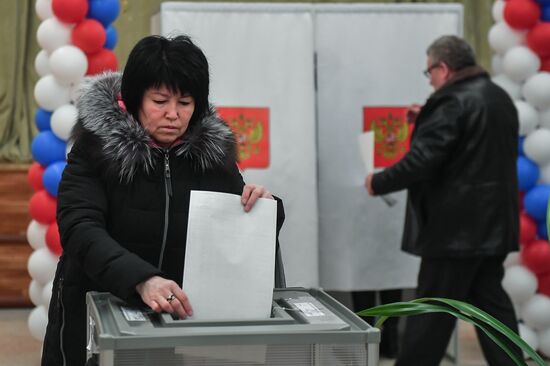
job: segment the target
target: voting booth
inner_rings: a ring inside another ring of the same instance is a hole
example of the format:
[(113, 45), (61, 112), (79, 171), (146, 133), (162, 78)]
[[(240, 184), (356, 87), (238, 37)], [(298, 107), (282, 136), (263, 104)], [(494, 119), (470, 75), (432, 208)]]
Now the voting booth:
[(156, 366), (160, 365), (169, 366), (287, 365), (324, 365), (328, 366), (349, 365), (378, 365), (378, 346), (381, 334), (323, 291), (317, 289), (287, 288), (274, 290), (271, 317), (264, 319), (241, 320), (233, 319), (210, 321), (174, 319), (170, 314), (157, 314), (144, 309), (132, 308), (111, 294), (93, 292), (87, 293), (88, 331), (87, 359), (96, 361), (101, 366)]

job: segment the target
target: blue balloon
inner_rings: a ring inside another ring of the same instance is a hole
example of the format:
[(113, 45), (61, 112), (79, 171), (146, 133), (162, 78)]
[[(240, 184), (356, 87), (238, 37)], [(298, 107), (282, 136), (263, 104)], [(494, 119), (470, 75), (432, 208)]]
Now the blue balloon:
[(541, 184), (536, 186), (527, 192), (524, 197), (524, 207), (527, 213), (532, 216), (535, 220), (541, 222), (546, 220), (546, 216), (548, 201), (550, 194), (550, 185), (545, 184)]
[(43, 174), (42, 178), (44, 187), (48, 193), (55, 197), (57, 197), (59, 183), (61, 179), (63, 171), (66, 165), (66, 161), (59, 161), (51, 164), (46, 168)]
[(517, 159), (517, 171), (519, 187), (519, 191), (525, 192), (529, 190), (534, 187), (538, 180), (540, 173), (538, 165), (529, 159), (523, 156), (519, 156)]
[(118, 38), (117, 32), (115, 27), (111, 25), (109, 25), (106, 29), (106, 40), (104, 46), (104, 48), (111, 49), (111, 50), (115, 48)]
[(39, 133), (33, 140), (31, 144), (31, 151), (34, 160), (45, 166), (57, 161), (61, 161), (65, 160), (66, 143), (54, 135), (52, 131), (48, 130)]
[(525, 138), (524, 136), (520, 136), (518, 140), (518, 153), (520, 156), (524, 156), (525, 155), (524, 150), (524, 142)]
[(541, 4), (542, 6), (541, 11), (541, 15), (540, 19), (544, 21), (550, 21), (550, 3), (546, 3), (548, 4)]
[(89, 0), (89, 6), (87, 16), (87, 18), (95, 19), (102, 23), (105, 28), (116, 19), (119, 14), (120, 10), (119, 0)]
[(51, 118), (52, 112), (46, 110), (41, 108), (37, 108), (35, 115), (35, 124), (39, 131), (51, 130)]
[(548, 240), (548, 232), (546, 222), (541, 222), (537, 223), (537, 234), (540, 239), (543, 239)]
[(550, 0), (537, 0), (537, 1), (541, 6), (545, 6), (550, 5)]

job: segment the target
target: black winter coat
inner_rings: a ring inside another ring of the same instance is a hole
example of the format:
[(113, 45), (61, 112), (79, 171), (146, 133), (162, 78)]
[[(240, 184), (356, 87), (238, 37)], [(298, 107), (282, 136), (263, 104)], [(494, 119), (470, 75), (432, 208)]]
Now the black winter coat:
[[(205, 190), (241, 194), (244, 183), (236, 165), (234, 137), (227, 126), (212, 113), (199, 121), (192, 122), (184, 136), (183, 143), (170, 149), (155, 148), (141, 125), (118, 107), (116, 99), (120, 89), (120, 76), (116, 73), (93, 78), (84, 87), (78, 104), (79, 120), (73, 133), (75, 140), (59, 187), (57, 217), (63, 252), (56, 272), (49, 311), (49, 320), (44, 345), (42, 365), (85, 365), (86, 315), (85, 295), (87, 291), (108, 291), (131, 304), (143, 305), (134, 287), (155, 274), (182, 283), (190, 190)], [(284, 217), (282, 202), (278, 200), (277, 230), (281, 227)]]
[(372, 187), (375, 193), (382, 194), (408, 188), (408, 201), (402, 247), (404, 251), (424, 257), (461, 257), (503, 255), (518, 248), (518, 189), (516, 167), (518, 147), (518, 115), (514, 104), (505, 91), (493, 83), (485, 72), (476, 66), (460, 71), (454, 79), (432, 94), (418, 116), (412, 137), (410, 151), (395, 165), (373, 176)]

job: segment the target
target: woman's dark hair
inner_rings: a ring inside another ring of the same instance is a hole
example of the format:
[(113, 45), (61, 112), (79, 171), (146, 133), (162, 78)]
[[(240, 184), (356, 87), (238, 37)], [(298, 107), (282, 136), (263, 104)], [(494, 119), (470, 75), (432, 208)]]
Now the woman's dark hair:
[(122, 75), (121, 88), (121, 96), (129, 113), (137, 120), (144, 95), (147, 89), (154, 87), (166, 86), (171, 92), (188, 93), (195, 99), (195, 109), (190, 123), (202, 118), (209, 111), (209, 72), (207, 59), (201, 49), (194, 44), (189, 37), (181, 35), (174, 38), (168, 38), (160, 36), (149, 36), (142, 39), (136, 44), (130, 53)]

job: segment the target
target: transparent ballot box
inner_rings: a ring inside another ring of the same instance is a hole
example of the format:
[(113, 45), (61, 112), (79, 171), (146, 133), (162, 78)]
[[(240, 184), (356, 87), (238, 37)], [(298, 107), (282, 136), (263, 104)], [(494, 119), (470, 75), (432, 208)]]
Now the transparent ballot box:
[(102, 366), (180, 366), (279, 365), (378, 366), (379, 330), (372, 327), (326, 293), (318, 289), (286, 288), (274, 290), (271, 317), (267, 319), (247, 320), (234, 319), (210, 321), (174, 319), (170, 314), (156, 314), (144, 309), (131, 308), (111, 294), (93, 292), (87, 293), (88, 329), (87, 355), (89, 364), (98, 364)]

